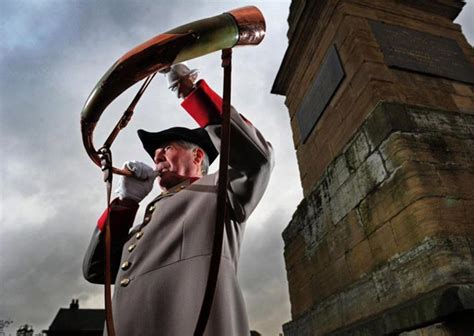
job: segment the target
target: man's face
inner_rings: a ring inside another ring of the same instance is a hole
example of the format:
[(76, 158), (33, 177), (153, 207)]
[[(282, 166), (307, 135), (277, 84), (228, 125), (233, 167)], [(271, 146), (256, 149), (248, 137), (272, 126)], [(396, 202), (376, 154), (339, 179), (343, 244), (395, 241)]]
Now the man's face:
[(191, 177), (200, 177), (200, 162), (198, 153), (199, 149), (188, 149), (174, 142), (170, 142), (156, 149), (154, 158), (155, 168), (161, 175), (157, 178), (162, 189), (168, 189)]

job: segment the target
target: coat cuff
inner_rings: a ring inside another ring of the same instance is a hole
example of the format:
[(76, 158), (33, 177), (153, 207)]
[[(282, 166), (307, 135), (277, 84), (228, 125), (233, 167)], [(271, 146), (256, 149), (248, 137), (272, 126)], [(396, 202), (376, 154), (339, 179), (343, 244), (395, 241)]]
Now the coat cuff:
[(110, 214), (110, 221), (111, 229), (119, 228), (128, 231), (132, 225), (137, 211), (139, 207), (138, 203), (132, 200), (128, 199), (120, 200), (118, 197), (111, 202), (110, 207), (110, 212), (107, 208), (100, 217), (97, 222), (97, 228), (102, 232), (107, 222), (107, 218), (108, 218)]
[(204, 80), (198, 80), (196, 87), (183, 101), (181, 105), (194, 119), (199, 125), (199, 126), (203, 128), (211, 124), (217, 124), (221, 123), (222, 107), (222, 98), (210, 88)]

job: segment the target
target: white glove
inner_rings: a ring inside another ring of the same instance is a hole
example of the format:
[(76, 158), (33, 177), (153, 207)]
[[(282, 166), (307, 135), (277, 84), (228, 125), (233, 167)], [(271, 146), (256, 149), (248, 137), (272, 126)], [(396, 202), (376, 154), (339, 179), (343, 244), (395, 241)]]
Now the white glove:
[(198, 74), (198, 69), (192, 69), (194, 70), (189, 69), (185, 63), (180, 63), (172, 65), (167, 71), (166, 74), (170, 90), (177, 93), (177, 98), (185, 98), (194, 88), (194, 84), (196, 81)]
[(124, 163), (123, 167), (133, 172), (134, 177), (120, 176), (118, 188), (114, 191), (118, 195), (120, 200), (123, 200), (124, 198), (131, 199), (139, 203), (142, 200), (149, 194), (153, 187), (154, 181), (158, 175), (158, 171), (153, 170), (152, 168), (144, 163), (136, 161), (128, 161)]

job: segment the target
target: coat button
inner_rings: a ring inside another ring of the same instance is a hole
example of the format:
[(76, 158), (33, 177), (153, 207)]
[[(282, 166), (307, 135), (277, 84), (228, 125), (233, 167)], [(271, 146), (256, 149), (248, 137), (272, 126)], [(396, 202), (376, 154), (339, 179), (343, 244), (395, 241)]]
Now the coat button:
[(136, 245), (134, 244), (132, 244), (128, 246), (128, 251), (131, 252), (135, 249)]
[(136, 237), (137, 240), (141, 238), (143, 236), (143, 232), (142, 231), (138, 231), (140, 232), (137, 232), (135, 237)]
[(132, 264), (128, 261), (126, 261), (122, 263), (121, 268), (123, 270), (127, 270), (131, 265)]
[(147, 223), (150, 219), (151, 217), (150, 216), (146, 216), (144, 219), (144, 222)]
[(124, 287), (128, 286), (129, 282), (130, 284), (130, 279), (126, 278), (123, 278), (120, 282), (120, 286)]
[(151, 212), (154, 211), (155, 207), (154, 205), (153, 205), (149, 207), (148, 210), (149, 211)]

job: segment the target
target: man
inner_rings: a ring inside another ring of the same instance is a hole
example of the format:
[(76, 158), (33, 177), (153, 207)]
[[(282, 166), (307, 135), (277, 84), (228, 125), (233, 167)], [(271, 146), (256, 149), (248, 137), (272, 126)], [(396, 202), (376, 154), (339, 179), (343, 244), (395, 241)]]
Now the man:
[[(134, 161), (128, 162), (125, 166), (134, 172), (134, 177), (122, 177), (118, 191), (118, 197), (111, 204), (110, 220), (112, 240), (112, 277), (116, 279), (113, 303), (115, 329), (118, 336), (145, 335), (183, 336), (192, 335), (198, 318), (206, 286), (213, 241), (217, 198), (217, 173), (206, 175), (208, 165), (218, 156), (222, 99), (201, 80), (194, 85), (196, 73), (181, 63), (172, 67), (168, 77), (172, 89), (177, 91), (178, 97), (183, 98), (182, 106), (201, 126), (194, 130), (178, 127), (155, 133), (139, 130), (138, 134), (146, 151), (154, 159), (155, 169)], [(231, 114), (231, 151), (228, 171), (229, 175), (228, 197), (231, 220), (225, 227), (221, 264), (213, 303), (205, 334), (209, 336), (241, 336), (250, 334), (245, 306), (236, 275), (241, 243), (246, 221), (261, 198), (268, 183), (273, 164), (273, 151), (271, 146), (252, 124), (232, 109)], [(103, 283), (103, 269), (104, 265), (103, 248), (104, 239), (102, 229), (107, 218), (107, 210), (99, 220), (84, 260), (84, 277), (92, 283)], [(140, 202), (151, 190), (155, 177), (163, 192), (147, 205), (143, 222), (129, 232)]]

